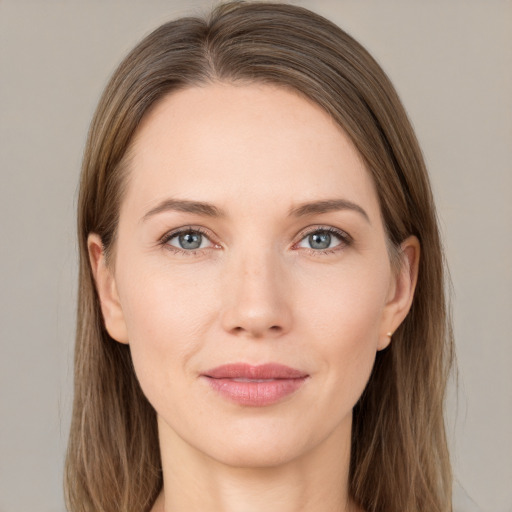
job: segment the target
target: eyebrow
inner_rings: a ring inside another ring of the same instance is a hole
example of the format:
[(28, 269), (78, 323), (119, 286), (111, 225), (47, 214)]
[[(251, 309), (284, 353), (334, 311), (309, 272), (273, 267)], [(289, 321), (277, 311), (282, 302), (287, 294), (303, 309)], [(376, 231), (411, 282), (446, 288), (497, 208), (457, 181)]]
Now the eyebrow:
[[(147, 212), (142, 219), (144, 221), (157, 214), (167, 211), (175, 211), (195, 214), (210, 217), (221, 217), (225, 216), (225, 212), (211, 203), (187, 200), (174, 199), (170, 198), (163, 201)], [(363, 216), (366, 221), (371, 224), (369, 217), (365, 210), (357, 204), (345, 199), (328, 199), (312, 202), (304, 203), (292, 208), (289, 212), (289, 216), (299, 217), (315, 215), (344, 210), (351, 210), (356, 212)]]
[(161, 202), (145, 214), (142, 219), (144, 221), (157, 214), (167, 211), (175, 211), (195, 214), (203, 216), (214, 217), (221, 217), (225, 215), (223, 211), (217, 207), (209, 203), (187, 200), (180, 200), (170, 198), (172, 199), (167, 199)]
[(290, 216), (300, 217), (305, 216), (320, 214), (343, 210), (352, 210), (363, 216), (366, 221), (371, 224), (370, 218), (364, 209), (357, 204), (345, 199), (329, 199), (325, 200), (317, 201), (302, 204), (295, 207), (290, 210)]

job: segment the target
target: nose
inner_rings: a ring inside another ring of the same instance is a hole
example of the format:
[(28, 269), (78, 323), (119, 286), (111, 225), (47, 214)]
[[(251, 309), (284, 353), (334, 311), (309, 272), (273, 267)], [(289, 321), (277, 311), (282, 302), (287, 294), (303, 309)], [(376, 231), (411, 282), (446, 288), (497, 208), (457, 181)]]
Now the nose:
[(229, 266), (224, 273), (223, 300), (223, 307), (221, 318), (223, 329), (233, 335), (255, 338), (277, 338), (288, 332), (292, 324), (292, 315), (289, 290), (286, 284), (286, 278), (282, 262), (278, 261), (278, 256), (268, 254), (262, 255), (250, 255), (231, 262)]

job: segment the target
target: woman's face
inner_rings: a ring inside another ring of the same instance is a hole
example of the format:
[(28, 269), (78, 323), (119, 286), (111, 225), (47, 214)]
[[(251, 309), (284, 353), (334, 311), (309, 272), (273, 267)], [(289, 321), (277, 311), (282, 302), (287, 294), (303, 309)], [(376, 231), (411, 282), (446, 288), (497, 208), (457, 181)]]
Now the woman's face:
[[(395, 329), (408, 311), (413, 286), (410, 272), (392, 273), (377, 195), (370, 175), (348, 137), (323, 110), (292, 91), (267, 85), (214, 84), (191, 88), (167, 95), (144, 119), (137, 132), (129, 161), (126, 193), (121, 206), (114, 265), (107, 269), (97, 237), (90, 235), (89, 246), (107, 328), (114, 339), (129, 344), (136, 373), (145, 394), (157, 412), (161, 438), (231, 465), (273, 465), (296, 458), (329, 442), (345, 439), (350, 431), (352, 410), (368, 380), (377, 351), (389, 343), (388, 332)], [(405, 246), (405, 253), (417, 259), (417, 250)]]

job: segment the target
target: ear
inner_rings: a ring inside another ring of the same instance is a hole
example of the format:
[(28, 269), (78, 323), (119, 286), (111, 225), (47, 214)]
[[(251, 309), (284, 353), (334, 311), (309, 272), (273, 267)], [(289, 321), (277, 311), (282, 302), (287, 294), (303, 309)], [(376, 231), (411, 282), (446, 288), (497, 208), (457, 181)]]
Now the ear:
[(121, 343), (127, 344), (128, 340), (127, 331), (123, 313), (118, 294), (114, 275), (111, 269), (107, 266), (102, 242), (100, 236), (92, 232), (88, 237), (88, 252), (94, 278), (104, 320), (106, 329), (110, 336), (115, 340)]
[(400, 267), (393, 275), (385, 308), (382, 325), (382, 331), (379, 336), (378, 351), (387, 347), (391, 341), (392, 335), (404, 320), (408, 313), (412, 304), (417, 281), (420, 255), (420, 243), (416, 236), (410, 236), (401, 244), (399, 256), (400, 260)]

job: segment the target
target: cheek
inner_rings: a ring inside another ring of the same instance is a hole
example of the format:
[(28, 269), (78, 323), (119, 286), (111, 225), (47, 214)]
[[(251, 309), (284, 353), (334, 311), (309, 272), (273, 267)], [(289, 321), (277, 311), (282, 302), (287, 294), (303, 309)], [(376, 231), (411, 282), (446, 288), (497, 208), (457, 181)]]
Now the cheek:
[(300, 288), (297, 292), (297, 299), (301, 305), (301, 313), (296, 317), (301, 318), (307, 318), (310, 325), (322, 338), (329, 339), (337, 335), (342, 339), (349, 338), (362, 343), (370, 338), (377, 340), (380, 324), (384, 310), (390, 281), (390, 268), (386, 261), (382, 262), (376, 261), (372, 264), (365, 262), (353, 261), (334, 269), (330, 268), (310, 275), (303, 273), (306, 277), (300, 280)]
[(216, 317), (214, 296), (215, 280), (211, 275), (209, 280), (203, 279), (198, 275), (192, 278), (189, 273), (185, 272), (156, 265), (152, 268), (146, 263), (139, 266), (136, 261), (128, 264), (124, 267), (131, 270), (129, 274), (120, 269), (120, 297), (129, 338), (129, 343), (136, 374), (146, 395), (151, 399), (155, 395), (155, 390), (162, 389), (172, 380), (174, 388), (181, 383), (172, 377), (179, 373), (192, 371), (190, 362), (201, 349), (203, 341), (210, 326)]
[[(338, 390), (342, 389), (353, 406), (365, 387), (375, 360), (389, 283), (389, 267), (377, 263), (370, 271), (367, 267), (359, 272), (357, 268), (345, 268), (328, 276), (316, 276), (316, 290), (322, 290), (308, 296), (305, 292), (299, 294), (303, 299), (298, 316), (301, 325), (300, 329), (309, 333), (310, 339), (314, 339), (317, 351), (322, 355), (322, 369), (328, 377), (326, 383), (327, 389)], [(333, 399), (341, 399), (341, 392)]]
[(127, 262), (124, 269), (120, 269), (120, 295), (124, 316), (131, 339), (129, 343), (160, 344), (168, 345), (170, 333), (174, 333), (179, 345), (186, 345), (195, 334), (199, 334), (213, 312), (212, 308), (215, 303), (212, 296), (217, 285), (215, 276), (210, 272), (196, 268), (194, 272), (190, 272), (188, 268), (177, 265), (167, 264), (159, 258), (153, 264), (141, 258), (142, 261)]

